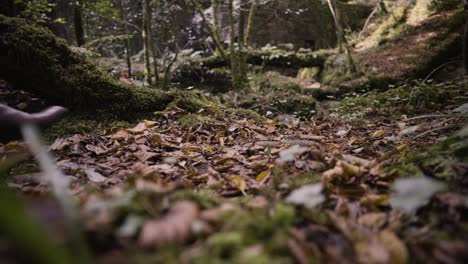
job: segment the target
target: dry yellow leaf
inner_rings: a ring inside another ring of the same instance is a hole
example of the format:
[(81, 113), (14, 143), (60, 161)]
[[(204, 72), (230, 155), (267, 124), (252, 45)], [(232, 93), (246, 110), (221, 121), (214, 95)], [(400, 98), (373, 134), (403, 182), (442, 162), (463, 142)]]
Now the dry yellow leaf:
[(346, 175), (351, 177), (354, 176), (360, 176), (363, 174), (364, 170), (357, 166), (351, 164), (347, 162), (342, 161), (338, 163), (343, 169)]
[(148, 129), (149, 128), (156, 126), (158, 123), (159, 122), (147, 120), (144, 120), (144, 123)]
[(263, 171), (257, 175), (256, 180), (257, 182), (261, 182), (268, 177), (269, 177), (270, 173), (269, 171)]
[(376, 130), (372, 136), (373, 138), (377, 138), (382, 137), (385, 133), (385, 131), (383, 130), (378, 130), (377, 132)]
[(397, 149), (399, 152), (405, 152), (409, 149), (409, 145), (404, 143), (400, 145), (399, 145)]
[(245, 181), (242, 176), (231, 176), (230, 178), (231, 182), (234, 186), (236, 188), (241, 191), (245, 196), (246, 194), (245, 192), (247, 185)]

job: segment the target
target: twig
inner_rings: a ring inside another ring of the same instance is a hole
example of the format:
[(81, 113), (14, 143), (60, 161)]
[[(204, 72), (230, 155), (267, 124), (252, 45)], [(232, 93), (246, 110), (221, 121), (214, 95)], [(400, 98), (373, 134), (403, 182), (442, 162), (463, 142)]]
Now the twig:
[(424, 84), (430, 77), (438, 71), (448, 65), (461, 62), (461, 60), (455, 60), (457, 61), (453, 61), (445, 63), (441, 65), (435, 69), (424, 79), (422, 83)]
[(457, 125), (448, 125), (450, 126), (441, 127), (429, 130), (422, 133), (414, 137), (414, 139), (418, 139), (419, 138), (427, 135), (433, 132), (435, 132), (443, 130), (451, 129), (459, 126)]
[(376, 5), (373, 10), (370, 14), (366, 20), (364, 25), (358, 36), (358, 39), (361, 39), (362, 37), (362, 36), (367, 29), (370, 21), (374, 16), (377, 12), (380, 5), (380, 0)]
[(410, 118), (405, 120), (406, 121), (412, 121), (420, 119), (433, 118), (468, 118), (468, 116), (466, 115), (458, 115), (440, 114), (433, 114), (431, 115), (424, 115)]

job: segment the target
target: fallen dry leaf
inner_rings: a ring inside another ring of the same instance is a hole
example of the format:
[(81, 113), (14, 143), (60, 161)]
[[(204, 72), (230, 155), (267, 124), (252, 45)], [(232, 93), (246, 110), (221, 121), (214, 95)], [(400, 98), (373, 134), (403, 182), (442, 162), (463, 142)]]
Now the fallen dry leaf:
[(197, 220), (199, 213), (199, 209), (193, 202), (187, 201), (177, 201), (171, 208), (169, 212), (160, 219), (146, 221), (142, 228), (138, 242), (140, 246), (146, 249), (155, 249), (168, 244), (180, 244), (186, 242), (192, 235), (192, 224)]

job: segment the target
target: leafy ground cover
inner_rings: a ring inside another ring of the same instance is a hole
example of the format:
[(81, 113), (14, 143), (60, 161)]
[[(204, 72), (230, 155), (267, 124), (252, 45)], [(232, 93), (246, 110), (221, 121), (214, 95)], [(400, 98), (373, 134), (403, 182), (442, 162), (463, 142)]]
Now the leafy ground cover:
[[(467, 260), (468, 206), (465, 198), (467, 169), (467, 138), (466, 129), (454, 134), (466, 125), (466, 99), (468, 92), (465, 83), (423, 84), (417, 82), (391, 87), (385, 92), (373, 92), (344, 100), (333, 106), (320, 105), (308, 121), (285, 113), (269, 119), (249, 111), (237, 111), (219, 104), (203, 100), (189, 106), (183, 99), (133, 127), (109, 128), (99, 134), (88, 133), (59, 138), (49, 146), (57, 158), (57, 164), (69, 180), (73, 199), (77, 202), (86, 242), (99, 263), (133, 262), (178, 263), (320, 263), (325, 262), (356, 263), (387, 263), (428, 262), (462, 263)], [(49, 197), (49, 187), (37, 177), (39, 169), (35, 163), (27, 158), (16, 165), (5, 179), (7, 184), (30, 197), (41, 197), (41, 202), (26, 202), (42, 223), (57, 223), (49, 233), (53, 239), (63, 244), (70, 239), (63, 231), (64, 216), (55, 213), (58, 205)], [(2, 160), (26, 149), (20, 142), (0, 146)], [(21, 247), (4, 249), (14, 255)]]

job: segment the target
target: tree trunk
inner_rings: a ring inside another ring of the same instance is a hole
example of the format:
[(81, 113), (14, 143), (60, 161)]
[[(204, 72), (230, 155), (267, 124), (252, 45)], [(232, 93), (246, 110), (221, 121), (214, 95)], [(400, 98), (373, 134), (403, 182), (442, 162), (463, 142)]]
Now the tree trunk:
[[(126, 57), (127, 70), (128, 78), (132, 78), (132, 67), (131, 58), (130, 47), (130, 43), (129, 39), (125, 39), (124, 44), (124, 46)], [(122, 0), (118, 0), (118, 5), (120, 16), (121, 21), (126, 21), (126, 13), (123, 7)], [(123, 24), (123, 33), (128, 36), (129, 32), (128, 26), (127, 24)]]
[(82, 1), (76, 1), (74, 4), (74, 27), (77, 46), (81, 46), (85, 44), (85, 40), (83, 23), (82, 14)]
[(150, 42), (149, 25), (150, 23), (148, 14), (149, 10), (149, 1), (151, 0), (143, 0), (142, 4), (143, 24), (142, 34), (145, 63), (146, 70), (145, 71), (146, 79), (148, 84), (152, 86), (152, 76), (150, 60)]
[(218, 33), (219, 27), (219, 0), (212, 0), (212, 7), (213, 25), (214, 29), (217, 35), (219, 36), (219, 31)]
[(235, 89), (239, 89), (241, 84), (239, 73), (238, 55), (236, 51), (235, 44), (235, 37), (236, 39), (235, 32), (235, 16), (234, 11), (233, 0), (229, 0), (228, 5), (229, 12), (230, 32), (230, 42), (229, 46), (230, 60), (232, 79), (233, 88)]
[(336, 32), (339, 44), (339, 50), (341, 54), (344, 48), (347, 64), (349, 72), (354, 73), (357, 71), (354, 61), (352, 57), (351, 50), (349, 46), (345, 37), (343, 26), (341, 20), (341, 16), (340, 11), (337, 5), (336, 0), (327, 0), (328, 4), (334, 20), (336, 29)]
[(258, 0), (252, 0), (252, 1), (249, 13), (247, 25), (247, 30), (244, 41), (246, 46), (249, 46), (250, 44), (250, 40), (253, 32), (254, 22), (255, 15), (257, 6), (258, 4)]
[(155, 41), (153, 35), (152, 28), (152, 24), (153, 12), (151, 6), (152, 5), (149, 5), (147, 10), (148, 14), (147, 13), (148, 21), (148, 33), (149, 47), (150, 45), (153, 61), (154, 74), (156, 83), (160, 82), (159, 81), (159, 74), (157, 57), (158, 53), (156, 49)]
[(465, 25), (464, 29), (463, 46), (463, 58), (465, 70), (465, 74), (468, 75), (468, 4), (466, 0), (465, 3), (465, 7), (464, 5), (465, 13)]
[(238, 56), (239, 78), (239, 88), (243, 88), (243, 86), (247, 84), (247, 66), (245, 47), (244, 43), (245, 37), (245, 17), (247, 6), (246, 0), (240, 0), (239, 20), (238, 27), (238, 53), (237, 58)]
[(195, 9), (199, 14), (202, 18), (202, 20), (209, 32), (211, 36), (216, 47), (216, 50), (220, 55), (226, 62), (229, 62), (229, 57), (227, 56), (222, 44), (220, 38), (218, 31), (214, 26), (214, 25), (209, 22), (206, 17), (203, 10), (202, 6), (199, 1), (200, 0), (190, 0)]
[(5, 17), (0, 15), (0, 78), (9, 82), (16, 88), (25, 90), (45, 99), (50, 103), (67, 107), (72, 110), (86, 112), (94, 116), (100, 114), (127, 119), (134, 118), (139, 115), (149, 114), (164, 109), (174, 98), (174, 94), (153, 89), (130, 86), (111, 79), (105, 73), (89, 62), (82, 56), (71, 51), (63, 40), (57, 38), (48, 30), (44, 28), (31, 26), (23, 19)]

